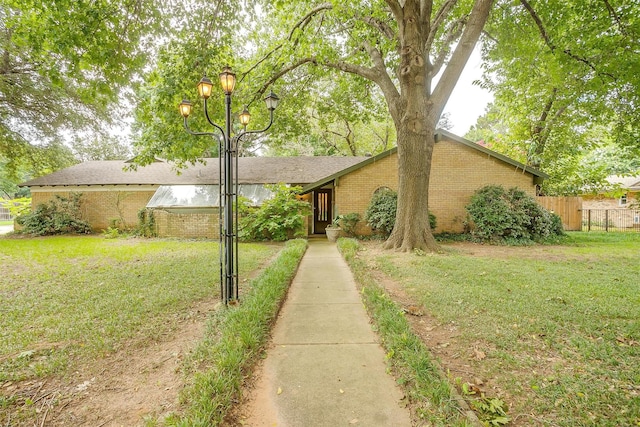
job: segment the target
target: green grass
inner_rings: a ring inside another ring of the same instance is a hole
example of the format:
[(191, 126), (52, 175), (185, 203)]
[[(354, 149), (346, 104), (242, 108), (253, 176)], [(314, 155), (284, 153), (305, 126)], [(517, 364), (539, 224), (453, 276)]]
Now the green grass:
[(411, 404), (414, 417), (433, 426), (459, 426), (470, 425), (467, 418), (462, 415), (463, 410), (452, 394), (452, 389), (446, 377), (435, 363), (424, 344), (413, 332), (401, 309), (374, 280), (366, 263), (357, 255), (358, 243), (353, 239), (339, 239), (338, 245), (341, 252), (349, 264), (362, 290), (363, 301), (370, 315), (387, 354), (387, 359), (399, 385), (403, 387)]
[[(190, 306), (200, 300), (219, 297), (218, 242), (150, 239), (120, 239), (108, 240), (94, 236), (64, 237), (21, 239), (0, 239), (0, 263), (2, 267), (0, 284), (0, 383), (65, 373), (76, 364), (116, 351), (124, 345), (143, 345), (171, 331)], [(240, 249), (240, 277), (256, 269), (281, 247), (273, 245), (241, 244)]]
[[(562, 246), (544, 246), (541, 252), (532, 255), (533, 248), (513, 248), (494, 257), (483, 247), (480, 257), (445, 245), (446, 253), (426, 256), (385, 254), (374, 259), (378, 267), (405, 287), (409, 294), (443, 325), (454, 327), (459, 334), (452, 345), (457, 346), (476, 377), (484, 378), (496, 385), (498, 394), (511, 406), (510, 415), (519, 425), (598, 426), (640, 425), (640, 234), (571, 233)], [(476, 347), (486, 354), (486, 359), (478, 360), (468, 357)]]
[(233, 406), (239, 399), (244, 380), (257, 360), (261, 357), (273, 323), (306, 248), (306, 240), (295, 240), (288, 242), (275, 261), (258, 277), (250, 282), (250, 292), (244, 297), (240, 305), (216, 312), (209, 322), (204, 340), (199, 344), (186, 364), (186, 373), (194, 378), (183, 394), (182, 399), (186, 405), (182, 414), (173, 416), (166, 420), (166, 425), (187, 427), (225, 425), (225, 419)]
[(0, 226), (12, 225), (14, 224), (13, 220), (2, 220), (4, 221), (0, 221)]

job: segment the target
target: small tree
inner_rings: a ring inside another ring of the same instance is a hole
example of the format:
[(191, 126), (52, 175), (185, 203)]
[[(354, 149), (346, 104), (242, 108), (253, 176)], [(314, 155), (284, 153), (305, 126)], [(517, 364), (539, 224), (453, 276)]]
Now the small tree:
[(68, 198), (58, 195), (50, 202), (39, 205), (30, 213), (19, 216), (16, 220), (18, 224), (23, 227), (23, 232), (36, 235), (48, 235), (70, 233), (91, 233), (91, 228), (87, 221), (82, 219), (81, 210), (81, 193), (72, 193)]
[(237, 207), (241, 216), (239, 227), (240, 238), (250, 240), (267, 240), (282, 241), (303, 235), (304, 217), (312, 213), (309, 203), (298, 199), (297, 197), (302, 187), (290, 187), (283, 184), (266, 186), (275, 194), (272, 198), (267, 200), (258, 208), (251, 208), (240, 200)]
[(482, 240), (493, 241), (505, 241), (518, 242), (539, 241), (563, 234), (561, 219), (555, 214), (548, 211), (536, 203), (534, 199), (522, 190), (515, 188), (507, 190), (500, 186), (490, 185), (480, 189), (472, 196), (471, 201), (466, 207), (473, 224), (472, 234)]

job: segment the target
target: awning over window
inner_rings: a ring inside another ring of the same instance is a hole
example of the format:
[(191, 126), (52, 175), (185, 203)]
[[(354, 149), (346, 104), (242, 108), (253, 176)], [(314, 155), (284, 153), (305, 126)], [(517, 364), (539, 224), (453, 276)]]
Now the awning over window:
[[(158, 188), (146, 206), (148, 208), (209, 208), (218, 207), (220, 202), (220, 196), (218, 190), (218, 185), (163, 185)], [(253, 206), (259, 206), (266, 200), (272, 197), (273, 193), (261, 184), (247, 184), (240, 185), (238, 190), (240, 195), (250, 200)]]

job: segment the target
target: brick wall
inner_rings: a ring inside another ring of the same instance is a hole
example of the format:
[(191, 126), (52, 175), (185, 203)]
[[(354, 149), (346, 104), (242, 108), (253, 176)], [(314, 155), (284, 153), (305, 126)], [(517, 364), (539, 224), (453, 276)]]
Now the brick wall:
[[(535, 197), (535, 186), (531, 174), (465, 145), (452, 141), (442, 140), (435, 145), (433, 156), (429, 193), (429, 209), (437, 216), (437, 232), (462, 232), (466, 213), (465, 207), (476, 190), (488, 184), (502, 185), (506, 188), (517, 187)], [(359, 213), (364, 217), (364, 213), (375, 190), (383, 185), (397, 191), (397, 154), (394, 154), (339, 178), (334, 194), (336, 214)], [(358, 232), (367, 232), (365, 225), (361, 223)]]
[(81, 193), (81, 207), (83, 218), (88, 221), (94, 231), (100, 231), (109, 227), (112, 221), (117, 220), (122, 228), (132, 228), (138, 224), (137, 212), (146, 205), (155, 192), (155, 189), (143, 189), (119, 190), (115, 187), (108, 189), (101, 187), (95, 189), (89, 187), (81, 189), (62, 191), (32, 191), (32, 207), (51, 201), (57, 195), (68, 197), (73, 193)]
[(582, 209), (625, 209), (637, 205), (640, 198), (640, 193), (628, 192), (627, 195), (627, 201), (626, 205), (620, 205), (620, 197), (614, 198), (615, 197), (610, 197), (604, 194), (592, 195), (582, 195), (583, 203)]
[(157, 209), (153, 213), (155, 222), (157, 235), (160, 237), (201, 238), (218, 238), (219, 234), (219, 215), (217, 210), (213, 213), (174, 213)]

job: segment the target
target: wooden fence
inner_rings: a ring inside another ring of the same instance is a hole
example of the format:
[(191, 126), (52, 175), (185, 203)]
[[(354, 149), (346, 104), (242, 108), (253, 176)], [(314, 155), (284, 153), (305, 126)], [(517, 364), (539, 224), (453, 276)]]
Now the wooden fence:
[(555, 213), (561, 217), (565, 231), (578, 231), (582, 230), (582, 199), (579, 197), (556, 197), (542, 196), (536, 198), (539, 205)]

